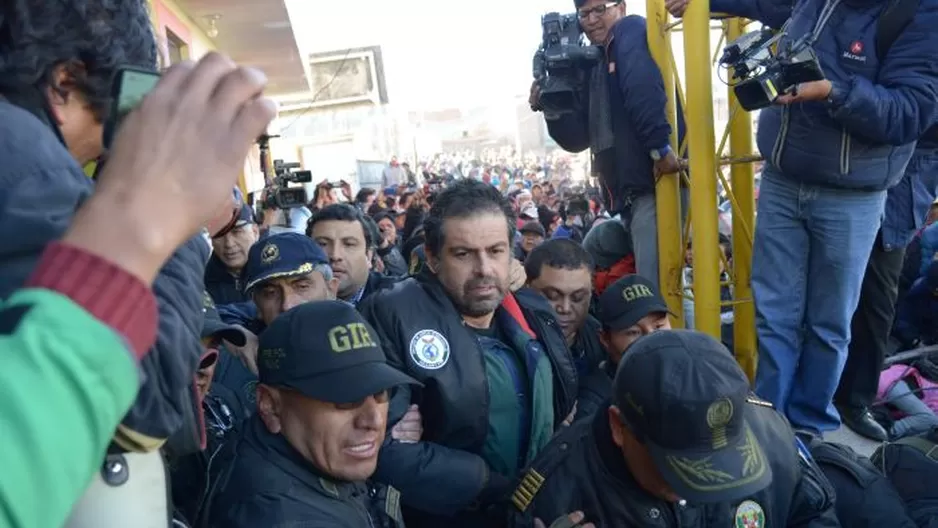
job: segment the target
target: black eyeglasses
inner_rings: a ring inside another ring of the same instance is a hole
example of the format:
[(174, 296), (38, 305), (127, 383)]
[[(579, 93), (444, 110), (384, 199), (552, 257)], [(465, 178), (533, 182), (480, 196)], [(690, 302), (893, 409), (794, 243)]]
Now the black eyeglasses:
[(581, 9), (577, 12), (579, 19), (583, 20), (588, 19), (593, 13), (598, 17), (602, 17), (606, 12), (610, 8), (620, 4), (622, 2), (620, 1), (613, 1), (598, 5), (591, 8)]

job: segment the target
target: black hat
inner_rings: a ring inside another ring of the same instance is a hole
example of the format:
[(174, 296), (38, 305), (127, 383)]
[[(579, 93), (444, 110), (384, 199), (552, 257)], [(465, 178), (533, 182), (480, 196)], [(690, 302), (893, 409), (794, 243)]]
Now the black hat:
[(361, 401), (368, 396), (404, 384), (419, 384), (415, 380), (390, 366), (373, 329), (350, 303), (342, 301), (317, 301), (299, 305), (278, 316), (260, 336), (258, 358), (259, 381), (267, 385), (291, 388), (310, 398), (331, 403), (353, 403)]
[(653, 333), (636, 341), (622, 358), (613, 383), (613, 401), (628, 427), (647, 448), (660, 472), (677, 495), (689, 501), (704, 503), (732, 502), (754, 494), (771, 484), (772, 472), (764, 451), (749, 422), (758, 419), (753, 414), (748, 380), (730, 352), (714, 338), (700, 332), (677, 330)]
[(659, 293), (656, 285), (647, 279), (638, 275), (632, 274), (619, 279), (602, 292), (599, 299), (599, 319), (604, 326), (614, 331), (626, 329), (636, 324), (644, 317), (653, 313), (669, 313), (669, 308)]
[(326, 254), (318, 244), (307, 236), (293, 232), (286, 232), (269, 236), (258, 241), (250, 248), (247, 262), (245, 268), (245, 291), (249, 291), (258, 284), (269, 279), (305, 275), (313, 272), (316, 265), (330, 264)]
[(243, 330), (236, 326), (224, 323), (219, 314), (212, 298), (208, 292), (204, 290), (203, 295), (203, 323), (201, 335), (202, 338), (219, 338), (229, 342), (236, 346), (244, 346), (247, 341), (246, 336)]
[(535, 220), (536, 221), (529, 221), (523, 224), (519, 231), (522, 234), (533, 234), (538, 235), (542, 237), (546, 237), (546, 232), (543, 226), (540, 222)]

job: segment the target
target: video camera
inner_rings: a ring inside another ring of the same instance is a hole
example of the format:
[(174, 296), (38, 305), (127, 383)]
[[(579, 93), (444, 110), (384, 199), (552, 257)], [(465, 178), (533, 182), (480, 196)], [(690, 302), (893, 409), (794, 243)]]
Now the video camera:
[(300, 163), (287, 163), (282, 160), (274, 160), (273, 164), (275, 173), (272, 184), (265, 189), (265, 199), (261, 206), (265, 209), (285, 209), (305, 206), (308, 202), (306, 190), (301, 187), (289, 187), (289, 183), (307, 183), (312, 181), (311, 170), (294, 170), (300, 168)]
[(586, 82), (588, 69), (602, 58), (602, 48), (584, 43), (583, 32), (576, 14), (561, 15), (555, 11), (542, 16), (542, 44), (533, 57), (533, 74), (539, 88), (539, 100), (537, 105), (532, 106), (532, 110), (558, 114), (570, 112), (582, 105), (579, 95), (583, 86)]
[(731, 85), (740, 104), (747, 112), (771, 106), (778, 97), (801, 83), (823, 80), (824, 76), (815, 53), (808, 39), (802, 39), (784, 47), (778, 45), (778, 52), (773, 52), (772, 46), (778, 42), (784, 34), (767, 29), (763, 29), (744, 34), (727, 45), (719, 62), (721, 66), (734, 69), (732, 77), (735, 83)]

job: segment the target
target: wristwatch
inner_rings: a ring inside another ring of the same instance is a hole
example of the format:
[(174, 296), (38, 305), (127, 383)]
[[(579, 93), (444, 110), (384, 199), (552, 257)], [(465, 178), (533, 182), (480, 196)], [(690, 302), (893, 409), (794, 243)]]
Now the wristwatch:
[(671, 151), (669, 144), (664, 147), (659, 149), (654, 149), (650, 151), (649, 155), (653, 161), (659, 161), (668, 155)]

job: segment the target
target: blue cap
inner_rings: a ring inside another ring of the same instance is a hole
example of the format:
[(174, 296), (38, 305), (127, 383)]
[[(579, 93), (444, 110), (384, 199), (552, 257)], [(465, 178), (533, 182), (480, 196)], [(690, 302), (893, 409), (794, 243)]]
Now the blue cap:
[(287, 232), (269, 236), (260, 240), (251, 247), (245, 269), (245, 292), (249, 291), (258, 284), (269, 279), (306, 275), (313, 272), (316, 265), (330, 264), (328, 257), (318, 244), (304, 235), (293, 232)]
[(244, 204), (241, 208), (239, 212), (238, 217), (234, 225), (235, 227), (239, 227), (250, 224), (256, 224), (254, 212), (250, 205)]
[(772, 471), (759, 438), (751, 425), (760, 401), (751, 397), (749, 382), (733, 356), (719, 341), (703, 333), (684, 330), (656, 332), (637, 340), (623, 356), (614, 379), (612, 400), (632, 433), (644, 444), (665, 480), (678, 496), (694, 503), (729, 503), (753, 495), (772, 484)]
[(369, 396), (402, 385), (420, 385), (416, 380), (389, 365), (374, 330), (351, 304), (343, 301), (330, 300), (305, 303), (291, 309), (277, 317), (260, 336), (258, 348), (258, 381), (269, 386), (291, 388), (310, 398), (326, 402), (344, 404), (360, 402)]

